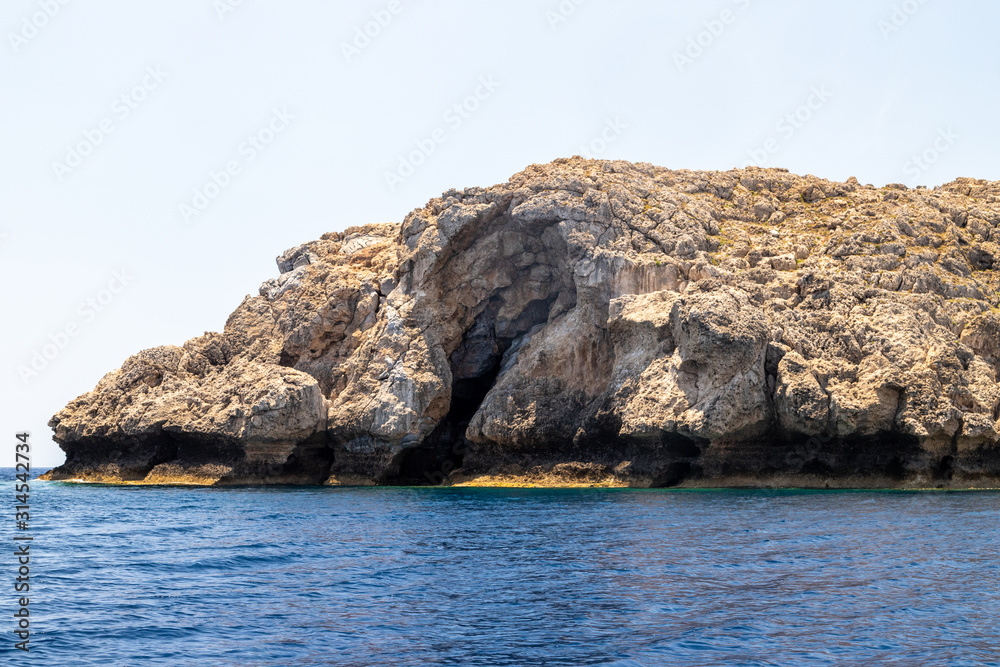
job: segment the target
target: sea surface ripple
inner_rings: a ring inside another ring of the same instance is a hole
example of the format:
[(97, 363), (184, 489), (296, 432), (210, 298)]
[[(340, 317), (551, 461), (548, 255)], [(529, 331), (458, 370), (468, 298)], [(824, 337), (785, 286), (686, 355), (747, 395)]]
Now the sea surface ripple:
[[(4, 615), (0, 663), (15, 665), (281, 665), (1000, 665), (1000, 493), (687, 491), (400, 488), (210, 488), (120, 487), (32, 482), (31, 656), (13, 649), (15, 557), (0, 558)], [(14, 532), (12, 470), (6, 469), (2, 487), (11, 511), (0, 528), (8, 545)]]

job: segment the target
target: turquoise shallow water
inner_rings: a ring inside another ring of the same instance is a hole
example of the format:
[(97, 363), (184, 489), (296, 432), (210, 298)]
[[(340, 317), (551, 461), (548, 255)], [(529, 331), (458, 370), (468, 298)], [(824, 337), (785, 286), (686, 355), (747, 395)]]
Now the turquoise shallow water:
[[(0, 558), (5, 626), (0, 663), (15, 665), (797, 665), (1000, 665), (1000, 493), (958, 493), (417, 489), (200, 489), (80, 486), (35, 482), (32, 486), (32, 651), (29, 657), (12, 650), (14, 557)], [(0, 529), (9, 545), (14, 521), (7, 511)], [(13, 506), (11, 484), (3, 483), (4, 495)]]

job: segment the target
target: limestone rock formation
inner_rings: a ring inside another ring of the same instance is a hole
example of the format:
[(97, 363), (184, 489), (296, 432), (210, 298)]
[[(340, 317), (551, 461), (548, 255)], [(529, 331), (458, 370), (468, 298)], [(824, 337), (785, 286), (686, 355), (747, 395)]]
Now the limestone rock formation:
[(141, 483), (514, 484), (521, 483), (650, 486), (987, 487), (1000, 482), (1000, 298), (994, 264), (1000, 253), (1000, 183), (964, 179), (931, 190), (838, 183), (770, 168), (711, 172), (677, 171), (641, 164), (573, 158), (530, 167), (501, 186), (448, 191), (397, 223), (352, 228), (291, 249), (278, 258), (279, 275), (238, 306), (222, 332), (136, 354), (57, 414), (50, 423), (68, 459), (49, 478)]

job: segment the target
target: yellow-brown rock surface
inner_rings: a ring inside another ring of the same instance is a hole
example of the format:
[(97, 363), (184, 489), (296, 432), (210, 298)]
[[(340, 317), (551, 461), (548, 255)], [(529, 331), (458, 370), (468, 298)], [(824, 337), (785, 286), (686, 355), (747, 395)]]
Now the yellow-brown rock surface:
[(49, 478), (142, 483), (525, 483), (660, 486), (683, 485), (993, 487), (1000, 481), (1000, 317), (994, 261), (1000, 256), (1000, 183), (962, 179), (932, 190), (833, 182), (772, 168), (714, 172), (676, 171), (644, 164), (574, 158), (530, 167), (502, 185), (447, 192), (397, 223), (356, 227), (289, 250), (278, 258), (280, 274), (237, 307), (222, 332), (138, 353), (53, 417), (51, 426), (68, 459)]

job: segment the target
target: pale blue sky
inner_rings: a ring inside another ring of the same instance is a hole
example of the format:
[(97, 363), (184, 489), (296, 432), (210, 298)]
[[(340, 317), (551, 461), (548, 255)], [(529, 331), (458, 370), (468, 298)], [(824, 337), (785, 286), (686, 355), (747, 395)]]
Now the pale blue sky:
[[(277, 272), (272, 259), (284, 249), (353, 224), (394, 221), (445, 189), (502, 182), (525, 166), (583, 152), (678, 168), (727, 169), (756, 161), (833, 179), (936, 185), (961, 175), (1000, 180), (996, 117), (1000, 102), (1000, 4), (986, 1), (907, 0), (662, 2), (593, 0), (481, 2), (186, 0), (157, 3), (114, 0), (8, 0), (0, 14), (0, 132), (0, 261), (8, 296), (3, 327), (0, 432), (33, 431), (38, 466), (62, 462), (45, 424), (49, 416), (141, 348), (174, 343), (220, 327), (243, 297)], [(77, 333), (27, 382), (17, 370), (68, 327)], [(375, 11), (386, 23), (362, 50), (344, 52)], [(390, 188), (386, 178), (419, 144), (432, 154), (414, 156), (421, 164)], [(181, 207), (207, 204), (196, 216)], [(125, 270), (125, 288), (112, 272)], [(912, 161), (924, 153), (932, 165)]]

